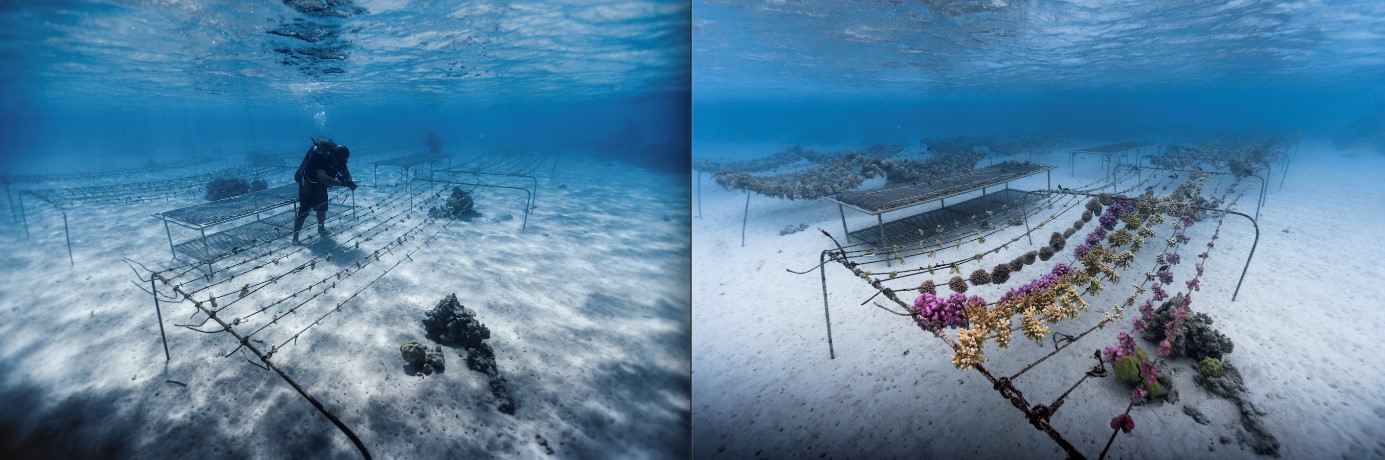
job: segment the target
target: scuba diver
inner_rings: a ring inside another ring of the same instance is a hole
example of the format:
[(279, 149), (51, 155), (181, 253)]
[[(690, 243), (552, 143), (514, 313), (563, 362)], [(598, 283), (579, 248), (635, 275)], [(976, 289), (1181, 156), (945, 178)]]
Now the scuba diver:
[(299, 204), (293, 228), (293, 244), (300, 244), (299, 233), (310, 210), (315, 210), (319, 236), (325, 236), (329, 234), (324, 224), (328, 203), (328, 186), (344, 186), (354, 191), (358, 185), (352, 180), (347, 164), (350, 153), (348, 148), (337, 144), (329, 138), (313, 139), (313, 145), (307, 152), (294, 176), (295, 182), (299, 183)]

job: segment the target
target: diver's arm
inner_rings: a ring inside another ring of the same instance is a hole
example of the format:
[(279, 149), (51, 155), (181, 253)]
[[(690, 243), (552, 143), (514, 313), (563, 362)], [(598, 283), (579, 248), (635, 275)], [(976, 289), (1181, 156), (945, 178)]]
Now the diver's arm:
[(318, 182), (327, 186), (339, 186), (343, 185), (343, 183), (334, 179), (327, 175), (325, 171), (321, 170), (316, 170), (316, 175)]

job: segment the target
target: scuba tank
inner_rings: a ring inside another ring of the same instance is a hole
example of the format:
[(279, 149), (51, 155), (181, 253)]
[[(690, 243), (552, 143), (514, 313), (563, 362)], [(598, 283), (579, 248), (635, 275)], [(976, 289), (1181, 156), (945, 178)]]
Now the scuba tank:
[(325, 139), (312, 139), (313, 145), (306, 153), (294, 175), (294, 181), (301, 186), (309, 184), (319, 184), (307, 171), (308, 165), (314, 155), (325, 157), (330, 156), (336, 147), (333, 141)]

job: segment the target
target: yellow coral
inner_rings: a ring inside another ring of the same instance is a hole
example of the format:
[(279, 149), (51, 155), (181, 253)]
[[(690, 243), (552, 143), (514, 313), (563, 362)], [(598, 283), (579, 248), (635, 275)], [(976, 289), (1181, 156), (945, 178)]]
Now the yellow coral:
[(957, 342), (958, 346), (953, 358), (953, 363), (956, 368), (963, 370), (970, 370), (976, 365), (984, 363), (985, 359), (982, 347), (985, 335), (985, 330), (969, 330), (963, 329), (958, 332), (958, 338)]
[(1039, 344), (1042, 344), (1042, 340), (1049, 331), (1046, 325), (1037, 318), (1037, 310), (1031, 307), (1025, 311), (1021, 321), (1021, 327), (1024, 332), (1024, 335)]

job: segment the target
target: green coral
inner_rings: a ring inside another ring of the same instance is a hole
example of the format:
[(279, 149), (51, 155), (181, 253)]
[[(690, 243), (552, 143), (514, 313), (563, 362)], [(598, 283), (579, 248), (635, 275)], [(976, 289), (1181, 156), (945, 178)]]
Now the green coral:
[(1165, 390), (1159, 382), (1155, 381), (1145, 385), (1144, 387), (1150, 398), (1157, 398), (1163, 396), (1165, 392)]
[(403, 344), (400, 349), (403, 359), (410, 364), (420, 367), (426, 362), (426, 350), (421, 344), (414, 340), (412, 340)]
[[(1140, 365), (1150, 362), (1148, 355), (1142, 348), (1136, 348), (1136, 354), (1133, 356), (1126, 356), (1116, 360), (1112, 365), (1115, 372), (1116, 377), (1125, 382), (1132, 385), (1139, 384), (1142, 380), (1140, 373)], [(1144, 388), (1148, 394), (1150, 398), (1156, 398), (1164, 395), (1166, 391), (1162, 385), (1156, 381), (1144, 384)]]
[(1204, 377), (1221, 377), (1223, 373), (1223, 369), (1221, 361), (1215, 358), (1209, 357), (1205, 358), (1199, 363), (1198, 368), (1199, 373)]
[(1148, 362), (1148, 355), (1143, 349), (1136, 347), (1136, 356), (1127, 356), (1117, 359), (1113, 364), (1116, 376), (1121, 380), (1132, 385), (1140, 382), (1139, 367), (1140, 364)]

